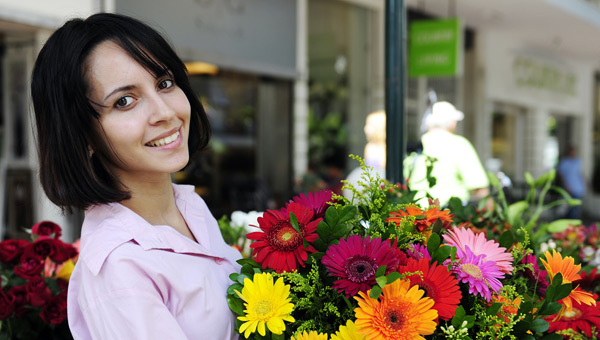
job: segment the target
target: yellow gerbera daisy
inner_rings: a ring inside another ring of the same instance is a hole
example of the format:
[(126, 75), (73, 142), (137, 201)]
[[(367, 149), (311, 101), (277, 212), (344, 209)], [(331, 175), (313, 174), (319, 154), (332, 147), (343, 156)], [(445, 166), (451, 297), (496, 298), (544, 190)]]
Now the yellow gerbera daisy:
[(367, 338), (362, 334), (361, 334), (355, 324), (352, 320), (348, 320), (345, 326), (344, 325), (340, 326), (339, 331), (335, 335), (331, 335), (331, 340), (364, 340)]
[(258, 329), (260, 335), (265, 336), (266, 332), (265, 325), (273, 334), (282, 334), (286, 327), (283, 321), (294, 322), (294, 318), (290, 314), (294, 308), (289, 297), (290, 286), (284, 284), (283, 278), (279, 278), (274, 285), (271, 273), (261, 273), (255, 274), (253, 280), (246, 278), (244, 281), (244, 287), (241, 292), (235, 291), (245, 302), (245, 316), (239, 316), (238, 319), (245, 322), (240, 327), (239, 332), (244, 334), (246, 338)]
[(390, 339), (403, 340), (413, 339), (424, 340), (421, 335), (432, 335), (437, 325), (436, 320), (438, 316), (437, 310), (433, 309), (434, 301), (428, 297), (422, 298), (425, 292), (416, 285), (411, 288), (409, 280), (397, 280), (384, 287), (380, 300), (370, 298), (368, 293), (359, 292), (359, 297), (355, 297), (359, 305), (355, 310), (356, 324), (360, 332), (364, 334), (368, 340)]
[[(582, 278), (579, 274), (582, 265), (575, 265), (572, 257), (568, 256), (563, 259), (562, 255), (553, 249), (551, 255), (549, 251), (544, 253), (546, 260), (540, 259), (548, 273), (551, 283), (556, 273), (561, 273), (563, 278), (562, 283), (571, 283)], [(572, 311), (572, 300), (574, 300), (581, 304), (596, 305), (596, 302), (591, 293), (581, 290), (573, 289), (570, 295), (561, 300), (564, 306), (560, 313), (557, 315), (561, 315), (566, 311)]]
[(308, 334), (305, 330), (303, 333), (297, 335), (296, 337), (292, 336), (291, 340), (328, 340), (328, 335), (323, 333), (319, 333), (315, 331), (310, 331)]

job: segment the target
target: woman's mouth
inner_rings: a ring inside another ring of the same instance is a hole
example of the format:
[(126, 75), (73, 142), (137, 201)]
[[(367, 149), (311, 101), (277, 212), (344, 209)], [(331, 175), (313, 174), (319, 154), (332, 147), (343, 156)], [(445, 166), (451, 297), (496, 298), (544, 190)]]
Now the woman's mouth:
[(156, 140), (146, 143), (147, 146), (154, 147), (158, 147), (167, 145), (175, 141), (176, 141), (180, 134), (179, 130), (176, 131), (176, 132), (169, 136)]

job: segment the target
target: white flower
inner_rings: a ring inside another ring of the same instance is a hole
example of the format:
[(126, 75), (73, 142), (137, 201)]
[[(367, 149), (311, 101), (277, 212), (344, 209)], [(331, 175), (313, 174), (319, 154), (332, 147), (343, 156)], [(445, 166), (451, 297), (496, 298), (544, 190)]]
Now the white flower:
[(231, 216), (231, 223), (233, 226), (241, 228), (242, 227), (248, 232), (252, 232), (256, 231), (256, 228), (251, 226), (252, 225), (258, 226), (257, 218), (263, 216), (263, 212), (251, 211), (247, 213), (240, 211), (234, 211)]
[(587, 246), (582, 249), (583, 260), (587, 262), (591, 261), (595, 253), (595, 249), (594, 248), (590, 246)]
[(600, 267), (600, 248), (596, 250), (595, 254), (594, 254), (589, 262), (590, 265), (592, 265)]
[(550, 239), (547, 243), (545, 242), (540, 245), (540, 249), (542, 253), (544, 253), (549, 250), (552, 249), (556, 249), (557, 244), (553, 241), (555, 240)]
[(370, 222), (369, 221), (361, 220), (360, 223), (365, 229), (369, 229), (370, 225)]

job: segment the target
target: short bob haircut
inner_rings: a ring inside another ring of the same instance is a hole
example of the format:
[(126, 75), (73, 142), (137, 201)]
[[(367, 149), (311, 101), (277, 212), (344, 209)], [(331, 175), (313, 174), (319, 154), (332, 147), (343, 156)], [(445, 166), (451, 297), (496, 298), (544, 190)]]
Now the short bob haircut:
[[(108, 166), (114, 157), (102, 132), (96, 132), (100, 115), (94, 108), (88, 97), (89, 85), (86, 75), (87, 58), (91, 51), (102, 42), (113, 41), (156, 77), (171, 73), (176, 84), (183, 90), (191, 105), (190, 134), (188, 141), (190, 157), (206, 146), (210, 137), (210, 127), (205, 111), (190, 87), (185, 66), (165, 39), (151, 27), (135, 19), (118, 14), (98, 13), (85, 19), (72, 19), (52, 34), (38, 55), (32, 74), (31, 91), (37, 126), (37, 140), (39, 151), (40, 177), (42, 186), (49, 199), (64, 211), (73, 212), (73, 208), (86, 209), (92, 205), (123, 201), (130, 198), (130, 194)], [(90, 158), (89, 148), (95, 151)]]

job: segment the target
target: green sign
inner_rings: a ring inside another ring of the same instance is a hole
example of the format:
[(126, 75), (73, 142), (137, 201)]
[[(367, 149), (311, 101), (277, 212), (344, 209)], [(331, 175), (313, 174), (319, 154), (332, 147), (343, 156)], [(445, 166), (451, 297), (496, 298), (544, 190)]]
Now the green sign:
[(409, 44), (409, 74), (411, 77), (424, 76), (453, 76), (458, 74), (460, 69), (461, 55), (461, 31), (458, 19), (448, 19), (446, 20), (437, 20), (417, 21), (412, 23), (410, 27)]

